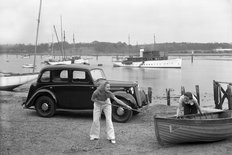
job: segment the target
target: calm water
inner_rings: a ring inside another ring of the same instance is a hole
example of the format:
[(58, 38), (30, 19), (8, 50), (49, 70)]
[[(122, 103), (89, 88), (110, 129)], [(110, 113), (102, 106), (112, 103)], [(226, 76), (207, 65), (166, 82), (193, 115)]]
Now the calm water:
[[(220, 81), (228, 82), (232, 82), (232, 60), (228, 57), (195, 57), (192, 64), (189, 57), (182, 57), (182, 69), (171, 69), (139, 68), (127, 68), (113, 67), (112, 57), (106, 56), (101, 56), (99, 57), (88, 57), (90, 65), (95, 66), (102, 63), (101, 69), (102, 67), (108, 79), (116, 80), (131, 81), (137, 81), (142, 88), (152, 87), (153, 91), (153, 96), (165, 96), (166, 87), (167, 88), (175, 89), (170, 93), (179, 95), (181, 86), (184, 86), (186, 91), (195, 91), (195, 85), (199, 85), (200, 89), (200, 93), (204, 95), (206, 93), (213, 94), (213, 80)], [(33, 56), (29, 56), (31, 57), (26, 59), (19, 55), (0, 55), (0, 71), (5, 72), (16, 72), (20, 73), (25, 72), (32, 72), (32, 69), (28, 69), (22, 68), (22, 64), (33, 63)], [(36, 58), (37, 72), (45, 65), (42, 63), (48, 57), (44, 56), (37, 56)]]

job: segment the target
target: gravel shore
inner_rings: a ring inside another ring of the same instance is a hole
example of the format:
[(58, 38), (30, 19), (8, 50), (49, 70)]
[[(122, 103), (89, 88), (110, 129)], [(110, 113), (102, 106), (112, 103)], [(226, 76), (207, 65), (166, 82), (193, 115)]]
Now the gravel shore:
[[(101, 154), (105, 155), (112, 154), (157, 154), (161, 155), (172, 154), (180, 155), (193, 154), (213, 154), (217, 155), (222, 154), (232, 154), (232, 138), (218, 142), (198, 144), (192, 144), (170, 145), (160, 146), (157, 141), (155, 136), (153, 118), (154, 114), (159, 115), (174, 115), (176, 111), (176, 106), (166, 106), (161, 99), (155, 99), (151, 105), (145, 113), (141, 113), (133, 117), (128, 123), (114, 123), (114, 126), (116, 134), (116, 144), (112, 144), (106, 139), (105, 130), (105, 121), (103, 116), (101, 123), (101, 139), (97, 141), (89, 141), (89, 132), (92, 121), (92, 111), (61, 112), (57, 112), (55, 116), (51, 118), (43, 118), (38, 116), (34, 110), (23, 109), (21, 105), (28, 93), (29, 84), (19, 87), (14, 92), (0, 91), (0, 147), (1, 155), (45, 155), (54, 154), (58, 155), (67, 154)], [(204, 101), (213, 101), (206, 96)]]

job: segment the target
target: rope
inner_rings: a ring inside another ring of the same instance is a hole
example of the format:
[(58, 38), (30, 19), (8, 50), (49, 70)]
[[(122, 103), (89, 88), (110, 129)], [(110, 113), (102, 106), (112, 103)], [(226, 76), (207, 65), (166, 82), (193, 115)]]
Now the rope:
[[(131, 108), (131, 109), (128, 108), (123, 106), (124, 109), (135, 111), (141, 113), (147, 114), (147, 113), (140, 110), (135, 109)], [(107, 102), (107, 105), (111, 105), (115, 107), (122, 107), (122, 106), (114, 104), (108, 104)]]

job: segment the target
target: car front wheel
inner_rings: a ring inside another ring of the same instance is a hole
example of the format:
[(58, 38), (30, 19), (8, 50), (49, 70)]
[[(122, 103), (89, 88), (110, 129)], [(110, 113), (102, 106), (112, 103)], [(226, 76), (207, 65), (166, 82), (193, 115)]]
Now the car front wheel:
[[(130, 120), (132, 116), (132, 113), (134, 113), (130, 110), (129, 110), (118, 104), (116, 103), (118, 102), (114, 101), (112, 103), (112, 119), (115, 123), (116, 122), (124, 123)], [(125, 104), (129, 105), (128, 101), (124, 100), (122, 100)]]
[(36, 111), (39, 116), (46, 117), (52, 117), (55, 113), (56, 110), (54, 100), (50, 97), (46, 96), (42, 96), (40, 97), (36, 100), (35, 107)]

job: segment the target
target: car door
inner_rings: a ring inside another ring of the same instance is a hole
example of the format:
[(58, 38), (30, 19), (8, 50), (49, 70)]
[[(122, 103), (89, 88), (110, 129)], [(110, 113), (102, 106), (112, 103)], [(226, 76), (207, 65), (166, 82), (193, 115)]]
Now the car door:
[(68, 74), (68, 70), (66, 69), (60, 70), (61, 69), (57, 70), (53, 70), (52, 73), (52, 86), (51, 84), (50, 88), (54, 93), (57, 99), (57, 103), (59, 108), (68, 108), (69, 106), (69, 94), (68, 90), (70, 83), (69, 84)]
[(77, 70), (77, 69), (71, 71), (71, 81), (72, 85), (68, 88), (68, 91), (70, 96), (69, 101), (70, 101), (69, 104), (71, 108), (80, 109), (93, 109), (93, 103), (91, 100), (92, 93), (93, 93), (96, 88), (91, 80), (89, 73), (88, 75), (88, 70)]

